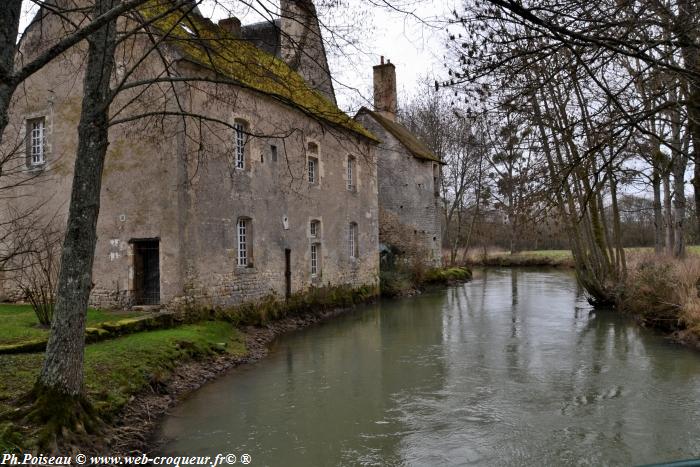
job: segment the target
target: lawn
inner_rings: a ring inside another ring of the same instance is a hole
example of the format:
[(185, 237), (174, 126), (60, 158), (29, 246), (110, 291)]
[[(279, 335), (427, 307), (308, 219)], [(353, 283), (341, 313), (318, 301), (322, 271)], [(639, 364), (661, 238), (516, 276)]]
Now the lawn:
[[(36, 317), (30, 305), (8, 304), (0, 304), (0, 345), (7, 344), (14, 344), (33, 339), (43, 338), (48, 335), (48, 329), (40, 326)], [(88, 327), (99, 323), (110, 322), (140, 316), (144, 313), (135, 312), (115, 311), (106, 311), (94, 309), (88, 309)]]
[[(153, 387), (166, 381), (171, 371), (178, 363), (224, 352), (241, 356), (245, 351), (244, 335), (229, 323), (221, 321), (206, 321), (196, 324), (183, 325), (176, 328), (137, 333), (87, 346), (85, 354), (85, 378), (88, 397), (100, 414), (107, 419), (118, 411), (131, 397), (149, 386)], [(38, 375), (43, 359), (43, 353), (0, 355), (0, 409), (0, 413), (13, 409), (14, 400), (32, 387)], [(0, 452), (13, 446), (15, 442), (2, 436), (4, 427), (0, 426)]]

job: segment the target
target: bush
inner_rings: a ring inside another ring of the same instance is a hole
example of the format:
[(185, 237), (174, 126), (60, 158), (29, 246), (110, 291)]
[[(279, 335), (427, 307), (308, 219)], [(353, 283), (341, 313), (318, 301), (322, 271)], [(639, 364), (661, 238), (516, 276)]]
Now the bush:
[(368, 286), (353, 288), (346, 286), (336, 286), (332, 287), (313, 287), (307, 291), (294, 294), (286, 300), (279, 299), (276, 295), (271, 295), (258, 302), (249, 302), (231, 307), (219, 308), (215, 309), (215, 317), (229, 322), (237, 326), (260, 326), (272, 321), (291, 316), (302, 316), (306, 314), (312, 314), (334, 309), (350, 307), (367, 301), (378, 294), (376, 287)]
[(380, 273), (380, 288), (382, 296), (389, 297), (396, 297), (414, 288), (414, 283), (410, 274), (404, 271), (392, 269), (394, 270), (382, 270)]
[(26, 299), (32, 306), (40, 324), (46, 326), (50, 325), (53, 313), (60, 269), (61, 242), (62, 236), (57, 230), (46, 228), (37, 235), (33, 242), (33, 249), (24, 254), (18, 256), (18, 272), (16, 278), (19, 287)]
[(447, 284), (453, 282), (470, 280), (472, 277), (472, 273), (470, 269), (465, 267), (452, 267), (450, 268), (437, 268), (427, 271), (424, 277), (424, 283), (431, 284)]
[(621, 302), (624, 310), (632, 312), (640, 318), (645, 324), (670, 330), (677, 328), (679, 324), (681, 307), (680, 297), (677, 290), (678, 286), (678, 277), (672, 263), (662, 259), (649, 259), (641, 262), (629, 273), (624, 290)]

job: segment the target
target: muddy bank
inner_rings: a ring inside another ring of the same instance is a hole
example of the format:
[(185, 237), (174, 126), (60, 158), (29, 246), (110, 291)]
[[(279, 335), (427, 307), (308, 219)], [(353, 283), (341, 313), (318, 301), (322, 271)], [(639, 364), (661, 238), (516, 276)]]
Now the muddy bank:
[(170, 408), (191, 393), (230, 369), (240, 365), (254, 362), (266, 356), (268, 352), (268, 344), (279, 335), (301, 329), (327, 320), (350, 311), (353, 307), (319, 312), (302, 316), (285, 318), (259, 327), (250, 326), (243, 328), (246, 338), (246, 354), (242, 356), (222, 355), (179, 365), (172, 373), (169, 379), (132, 398), (123, 411), (106, 430), (93, 440), (92, 446), (96, 446), (100, 454), (121, 455), (131, 455), (143, 453), (151, 454), (159, 446), (155, 438), (159, 424)]

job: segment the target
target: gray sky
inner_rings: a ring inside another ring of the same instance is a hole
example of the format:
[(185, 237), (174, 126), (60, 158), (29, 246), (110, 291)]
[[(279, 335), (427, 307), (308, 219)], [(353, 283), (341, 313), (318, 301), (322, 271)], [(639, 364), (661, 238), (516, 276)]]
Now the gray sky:
[[(399, 106), (406, 103), (414, 95), (420, 92), (419, 81), (426, 76), (442, 76), (446, 35), (442, 27), (445, 19), (460, 0), (341, 0), (331, 16), (321, 8), (322, 22), (333, 30), (338, 31), (338, 37), (352, 37), (354, 44), (343, 43), (338, 50), (329, 49), (329, 63), (334, 79), (339, 106), (345, 111), (355, 111), (359, 106), (371, 104), (372, 76), (372, 66), (379, 63), (381, 54), (396, 65)], [(233, 14), (241, 19), (244, 24), (260, 21), (265, 9), (277, 12), (277, 0), (203, 0), (202, 13), (215, 21)], [(33, 15), (30, 2), (25, 0), (26, 7), (21, 29), (25, 27)], [(332, 39), (327, 31), (323, 31), (326, 39)], [(394, 8), (387, 6), (385, 1), (389, 1)], [(320, 5), (324, 0), (315, 0)], [(245, 6), (250, 3), (258, 7)]]

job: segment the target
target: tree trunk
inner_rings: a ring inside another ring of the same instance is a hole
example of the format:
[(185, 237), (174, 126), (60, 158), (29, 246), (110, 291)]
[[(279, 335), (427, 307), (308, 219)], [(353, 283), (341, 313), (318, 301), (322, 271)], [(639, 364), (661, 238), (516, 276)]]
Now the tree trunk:
[[(78, 145), (75, 163), (67, 228), (63, 247), (57, 297), (45, 359), (37, 384), (38, 390), (54, 394), (59, 394), (78, 399), (83, 395), (83, 368), (85, 323), (89, 296), (92, 285), (92, 270), (96, 241), (96, 228), (99, 211), (102, 174), (108, 142), (108, 121), (110, 86), (110, 78), (113, 69), (116, 38), (116, 21), (108, 23), (89, 38), (89, 48), (84, 80), (84, 91), (81, 116), (78, 131)], [(93, 12), (95, 17), (113, 7), (119, 0), (96, 0)]]
[(686, 199), (684, 191), (685, 186), (684, 179), (684, 175), (687, 161), (679, 164), (678, 172), (674, 174), (674, 193), (673, 197), (674, 215), (674, 241), (673, 256), (680, 258), (685, 257), (685, 248), (684, 223), (685, 217)]
[(664, 242), (663, 237), (663, 219), (661, 195), (661, 179), (656, 161), (654, 163), (652, 176), (653, 198), (654, 232), (654, 244), (655, 252), (658, 254), (663, 252), (663, 246)]
[(2, 142), (4, 131), (8, 123), (8, 112), (10, 105), (11, 99), (18, 84), (9, 79), (13, 75), (18, 31), (20, 19), (22, 0), (6, 0), (0, 10), (0, 145)]
[(666, 251), (671, 254), (674, 250), (674, 242), (675, 238), (674, 231), (674, 224), (673, 219), (670, 175), (667, 169), (663, 175), (664, 205), (664, 218)]

